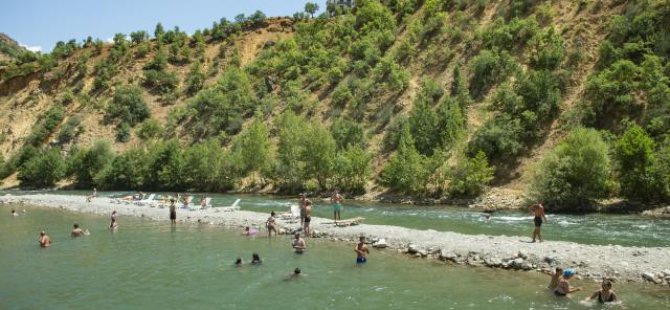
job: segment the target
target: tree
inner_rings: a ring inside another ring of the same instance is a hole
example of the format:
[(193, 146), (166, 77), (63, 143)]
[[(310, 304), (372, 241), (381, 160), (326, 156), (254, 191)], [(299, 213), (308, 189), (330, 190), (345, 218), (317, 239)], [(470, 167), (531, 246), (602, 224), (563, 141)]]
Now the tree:
[(128, 123), (131, 127), (142, 121), (150, 116), (150, 112), (143, 98), (141, 89), (136, 86), (126, 85), (116, 89), (112, 101), (109, 105), (105, 117), (109, 121), (118, 120), (122, 123)]
[(154, 36), (159, 43), (161, 43), (165, 32), (163, 25), (159, 22), (156, 26), (154, 32)]
[(336, 154), (336, 143), (329, 131), (318, 123), (312, 123), (307, 130), (306, 138), (303, 140), (304, 146), (300, 157), (304, 164), (304, 171), (306, 179), (316, 178), (320, 189), (325, 189), (327, 180), (332, 176), (333, 172), (334, 154)]
[(473, 157), (466, 157), (460, 160), (456, 166), (450, 171), (449, 176), (450, 177), (449, 192), (452, 196), (461, 197), (475, 197), (483, 193), (485, 187), (493, 178), (493, 173), (495, 169), (489, 166), (486, 156), (481, 150)]
[(66, 165), (64, 160), (60, 153), (60, 149), (54, 148), (33, 157), (21, 166), (18, 176), (22, 186), (26, 186), (38, 188), (44, 188), (54, 186), (56, 182), (63, 178), (65, 173)]
[(400, 136), (399, 144), (397, 153), (392, 157), (382, 170), (380, 180), (382, 184), (387, 186), (396, 191), (404, 193), (416, 193), (425, 189), (427, 177), (429, 176), (429, 172), (426, 168), (426, 158), (417, 152), (414, 146), (414, 142), (409, 129), (409, 125), (405, 125)]
[(319, 8), (318, 4), (311, 2), (307, 2), (304, 9), (305, 11), (306, 12), (310, 14), (311, 18), (314, 18), (314, 14), (319, 10)]
[(303, 184), (304, 164), (301, 160), (303, 146), (302, 142), (305, 136), (304, 131), (307, 123), (302, 116), (296, 116), (290, 109), (281, 115), (278, 120), (277, 126), (279, 130), (279, 140), (278, 144), (276, 176), (278, 178), (279, 184), (283, 189), (292, 192), (302, 189)]
[(240, 162), (238, 164), (242, 173), (256, 172), (267, 173), (272, 166), (273, 160), (272, 145), (269, 139), (269, 133), (267, 127), (260, 116), (257, 116), (253, 123), (249, 127), (234, 138), (233, 143), (233, 152), (239, 154)]
[(544, 202), (555, 210), (577, 210), (590, 208), (593, 199), (606, 197), (609, 188), (608, 179), (610, 171), (610, 161), (608, 155), (608, 146), (603, 140), (600, 133), (594, 129), (578, 128), (569, 133), (565, 140), (557, 145), (551, 152), (543, 158), (537, 170), (530, 188), (532, 197)]
[(616, 143), (614, 152), (617, 164), (621, 193), (625, 198), (636, 200), (647, 201), (666, 198), (668, 194), (668, 188), (667, 186), (654, 151), (655, 147), (655, 143), (639, 125), (631, 125)]
[(76, 188), (87, 188), (100, 185), (95, 182), (97, 174), (104, 170), (113, 161), (115, 156), (110, 144), (106, 141), (96, 141), (94, 145), (88, 149), (84, 149), (74, 152), (71, 160), (68, 166), (68, 174), (74, 177)]
[(130, 35), (132, 44), (139, 44), (144, 42), (149, 39), (149, 34), (145, 31), (141, 30), (140, 31), (132, 32)]

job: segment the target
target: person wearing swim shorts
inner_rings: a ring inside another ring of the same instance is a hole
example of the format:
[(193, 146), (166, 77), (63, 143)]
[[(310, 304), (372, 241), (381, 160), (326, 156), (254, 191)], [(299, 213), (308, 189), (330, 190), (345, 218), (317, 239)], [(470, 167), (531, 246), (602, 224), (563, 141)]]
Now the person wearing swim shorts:
[(340, 215), (342, 209), (342, 205), (343, 197), (340, 195), (338, 190), (335, 190), (333, 194), (330, 199), (332, 204), (333, 204), (333, 211), (334, 221), (341, 220)]
[(541, 226), (544, 220), (545, 224), (547, 221), (544, 208), (541, 202), (530, 207), (530, 211), (534, 216), (534, 224), (535, 226), (532, 235), (532, 242), (535, 242), (537, 237), (541, 243), (543, 240), (541, 234)]
[(272, 237), (272, 233), (274, 230), (275, 234), (276, 237), (277, 233), (277, 232), (275, 220), (275, 212), (273, 211), (272, 210), (270, 216), (266, 221), (266, 227), (268, 231), (268, 236), (269, 238)]
[(171, 199), (169, 208), (170, 216), (170, 220), (173, 225), (176, 224), (176, 201), (173, 199)]
[(306, 237), (310, 237), (311, 235), (310, 223), (311, 223), (312, 202), (308, 199), (305, 204), (305, 209), (304, 207), (305, 212), (305, 216), (303, 228), (303, 231)]
[(356, 262), (358, 265), (365, 264), (367, 261), (367, 254), (369, 254), (369, 250), (366, 244), (365, 243), (365, 239), (364, 235), (359, 237), (359, 242), (356, 246), (354, 250), (357, 253)]

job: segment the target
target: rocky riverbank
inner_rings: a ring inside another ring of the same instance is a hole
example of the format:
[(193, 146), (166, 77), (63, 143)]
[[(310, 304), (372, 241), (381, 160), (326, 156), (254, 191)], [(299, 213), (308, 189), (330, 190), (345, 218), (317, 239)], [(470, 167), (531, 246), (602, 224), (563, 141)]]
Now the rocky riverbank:
[[(419, 258), (440, 260), (450, 264), (462, 264), (479, 267), (497, 268), (533, 272), (548, 272), (557, 266), (576, 268), (579, 277), (596, 281), (607, 278), (623, 281), (647, 282), (670, 287), (670, 248), (662, 247), (636, 247), (585, 245), (571, 242), (555, 241), (548, 241), (541, 243), (530, 243), (521, 241), (518, 237), (477, 235), (468, 235), (451, 232), (440, 232), (432, 230), (418, 230), (386, 225), (370, 225), (364, 224), (345, 227), (336, 227), (330, 219), (313, 218), (312, 225), (315, 237), (347, 242), (353, 242), (361, 235), (367, 236), (372, 242), (372, 246), (379, 249), (393, 250)], [(105, 215), (109, 215), (113, 209), (121, 216), (136, 216), (161, 221), (168, 221), (168, 211), (164, 208), (112, 203), (109, 198), (100, 197), (87, 204), (84, 196), (38, 194), (40, 195), (6, 196), (0, 198), (0, 202), (5, 209), (16, 208), (17, 204), (25, 204)], [(180, 222), (208, 224), (237, 229), (246, 225), (262, 228), (268, 214), (245, 211), (224, 212), (221, 208), (210, 208), (205, 210), (191, 211), (179, 209), (177, 215)], [(299, 229), (299, 224), (285, 217), (280, 217), (278, 221), (281, 233), (289, 233)], [(125, 229), (121, 220), (121, 229)]]

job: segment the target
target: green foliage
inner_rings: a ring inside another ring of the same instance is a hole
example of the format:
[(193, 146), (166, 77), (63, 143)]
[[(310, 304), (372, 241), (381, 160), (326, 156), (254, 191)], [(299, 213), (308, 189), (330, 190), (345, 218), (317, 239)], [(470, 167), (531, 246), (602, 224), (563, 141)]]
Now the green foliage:
[(76, 188), (89, 188), (92, 186), (100, 186), (95, 181), (98, 174), (111, 164), (115, 157), (110, 144), (106, 141), (98, 141), (90, 148), (77, 150), (72, 154), (67, 167), (67, 175), (73, 176), (74, 178)]
[(469, 64), (472, 75), (470, 86), (471, 93), (477, 97), (481, 97), (495, 84), (503, 81), (515, 71), (518, 70), (518, 65), (510, 54), (506, 51), (482, 50), (479, 54), (472, 59)]
[(145, 141), (162, 137), (164, 132), (164, 129), (160, 122), (154, 119), (147, 119), (142, 123), (137, 131), (137, 136), (141, 139)]
[(313, 19), (315, 13), (319, 10), (319, 5), (315, 3), (311, 2), (307, 2), (305, 5), (304, 9), (307, 14), (308, 12)]
[(336, 143), (329, 131), (321, 125), (314, 122), (308, 128), (303, 141), (304, 146), (300, 157), (304, 164), (305, 179), (316, 179), (320, 189), (326, 189), (326, 182), (333, 176), (334, 161), (336, 150)]
[(450, 195), (456, 197), (476, 197), (483, 193), (485, 187), (493, 178), (493, 173), (495, 169), (489, 166), (486, 156), (481, 150), (473, 157), (466, 157), (460, 160), (456, 166), (450, 171), (449, 175), (450, 181), (448, 190)]
[(124, 122), (118, 124), (116, 128), (117, 131), (116, 136), (116, 141), (124, 143), (129, 141), (131, 136), (131, 127), (128, 123)]
[(539, 26), (534, 18), (521, 19), (517, 18), (512, 19), (508, 24), (502, 18), (498, 18), (481, 33), (482, 41), (485, 48), (490, 49), (501, 49), (510, 51), (516, 48), (521, 48), (525, 46), (539, 31)]
[(535, 69), (555, 70), (559, 67), (565, 55), (565, 49), (563, 40), (559, 33), (552, 27), (541, 32), (534, 36), (531, 44), (534, 48), (531, 52), (531, 63)]
[(247, 174), (251, 172), (260, 172), (267, 175), (273, 165), (273, 160), (272, 146), (269, 137), (268, 129), (262, 118), (257, 117), (252, 124), (233, 139), (232, 144), (232, 152), (238, 161), (235, 163), (243, 174)]
[(84, 131), (84, 129), (81, 125), (81, 121), (79, 117), (73, 116), (68, 119), (62, 127), (58, 135), (58, 139), (59, 143), (64, 144), (71, 142), (72, 140)]
[(598, 131), (591, 129), (578, 128), (569, 133), (565, 140), (556, 146), (551, 153), (543, 158), (534, 177), (531, 187), (531, 193), (534, 198), (544, 202), (556, 211), (568, 211), (589, 208), (593, 199), (602, 198), (606, 196), (610, 186), (608, 179), (610, 171), (610, 161), (608, 157), (608, 146), (603, 140), (601, 135)]
[(177, 75), (173, 72), (152, 70), (144, 70), (144, 85), (149, 88), (155, 90), (160, 93), (164, 94), (173, 91), (177, 88), (179, 83), (179, 79)]
[(395, 20), (391, 11), (377, 0), (371, 0), (369, 1), (364, 1), (358, 5), (357, 10), (355, 27), (364, 35), (371, 32), (378, 31), (387, 31), (389, 30), (394, 31), (396, 26)]
[(416, 193), (425, 191), (426, 182), (431, 172), (426, 167), (427, 160), (426, 157), (417, 152), (408, 126), (404, 126), (403, 130), (400, 136), (398, 150), (396, 154), (387, 162), (382, 171), (380, 177), (380, 183), (396, 191), (407, 193)]
[(670, 193), (668, 188), (667, 177), (663, 175), (663, 170), (660, 166), (655, 153), (655, 143), (642, 128), (636, 125), (631, 125), (615, 145), (615, 155), (621, 191), (622, 196), (628, 199), (647, 201), (667, 198)]
[(191, 67), (186, 80), (186, 89), (189, 94), (195, 94), (203, 87), (205, 78), (205, 74), (201, 71), (200, 66), (201, 68), (201, 62), (195, 62)]
[(521, 141), (521, 136), (523, 132), (519, 120), (512, 118), (508, 115), (504, 113), (488, 121), (474, 133), (474, 135), (469, 142), (468, 148), (468, 152), (471, 156), (481, 151), (483, 151), (487, 157), (493, 161), (500, 162), (513, 162), (519, 154), (523, 151), (524, 147)]
[(134, 32), (132, 32), (130, 33), (131, 42), (136, 45), (144, 42), (148, 40), (149, 40), (149, 35), (146, 31), (142, 30)]
[(289, 110), (281, 115), (277, 122), (277, 127), (279, 131), (279, 135), (277, 158), (276, 177), (280, 187), (284, 190), (293, 193), (303, 189), (304, 164), (300, 159), (304, 148), (302, 142), (305, 138), (304, 128), (308, 126), (305, 119), (296, 115)]
[(32, 130), (30, 134), (25, 141), (25, 145), (39, 146), (46, 142), (49, 137), (60, 124), (64, 118), (65, 112), (60, 104), (56, 104), (49, 108), (45, 113), (39, 122), (33, 126)]
[(21, 167), (19, 171), (18, 178), (21, 183), (21, 186), (25, 187), (44, 188), (54, 186), (56, 182), (64, 176), (66, 165), (64, 160), (60, 153), (60, 149), (53, 148), (34, 156), (25, 162)]
[(361, 194), (365, 192), (365, 186), (371, 173), (371, 168), (370, 163), (373, 157), (373, 155), (364, 149), (358, 146), (349, 147), (342, 151), (338, 152), (337, 156), (334, 161), (333, 186), (343, 191), (357, 194)]
[(105, 118), (108, 122), (117, 121), (121, 123), (126, 123), (131, 126), (141, 122), (150, 116), (150, 112), (142, 96), (142, 90), (136, 86), (126, 85), (125, 86), (121, 86), (116, 89), (112, 100), (107, 108)]
[(330, 128), (331, 133), (336, 143), (338, 150), (343, 150), (347, 148), (354, 147), (365, 149), (366, 145), (366, 138), (364, 128), (361, 124), (348, 119), (340, 118), (334, 120)]
[(598, 115), (610, 115), (629, 111), (633, 108), (635, 101), (633, 94), (635, 90), (639, 87), (639, 83), (641, 71), (639, 67), (629, 60), (622, 60), (616, 62), (606, 69), (589, 77), (586, 86), (585, 94), (592, 108)]

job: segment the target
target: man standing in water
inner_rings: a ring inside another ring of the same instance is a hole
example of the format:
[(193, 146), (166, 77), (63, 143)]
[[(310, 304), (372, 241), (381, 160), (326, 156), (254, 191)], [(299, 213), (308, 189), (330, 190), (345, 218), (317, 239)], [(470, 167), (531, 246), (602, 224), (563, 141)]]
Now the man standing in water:
[(49, 247), (51, 243), (50, 237), (47, 235), (45, 231), (41, 231), (40, 234), (38, 241), (41, 247)]
[(311, 230), (310, 225), (311, 221), (312, 203), (310, 200), (307, 200), (305, 204), (304, 211), (305, 209), (305, 215), (304, 222), (303, 231), (306, 237), (311, 237)]
[(301, 234), (297, 233), (295, 234), (295, 238), (292, 243), (292, 246), (295, 252), (295, 253), (300, 254), (304, 253), (304, 252), (306, 248), (306, 243), (304, 239), (300, 237), (300, 235)]
[(170, 220), (173, 225), (176, 224), (176, 203), (175, 199), (171, 199), (170, 202), (169, 210), (170, 214)]
[(300, 221), (301, 227), (304, 226), (305, 214), (305, 208), (307, 199), (304, 193), (301, 193), (299, 196), (299, 203), (300, 217)]
[(541, 243), (543, 240), (541, 234), (541, 226), (543, 222), (548, 222), (545, 213), (544, 208), (541, 202), (530, 207), (530, 211), (534, 216), (534, 223), (535, 227), (532, 234), (532, 242), (536, 242), (536, 238), (538, 238)]
[(365, 243), (365, 238), (364, 236), (360, 236), (359, 241), (354, 250), (357, 254), (357, 256), (356, 261), (357, 265), (365, 264), (367, 260), (366, 257), (368, 253), (369, 255), (369, 250), (366, 244)]
[(339, 194), (338, 190), (336, 189), (330, 199), (333, 204), (334, 219), (335, 223), (337, 220), (341, 220), (340, 213), (341, 213), (343, 197)]

